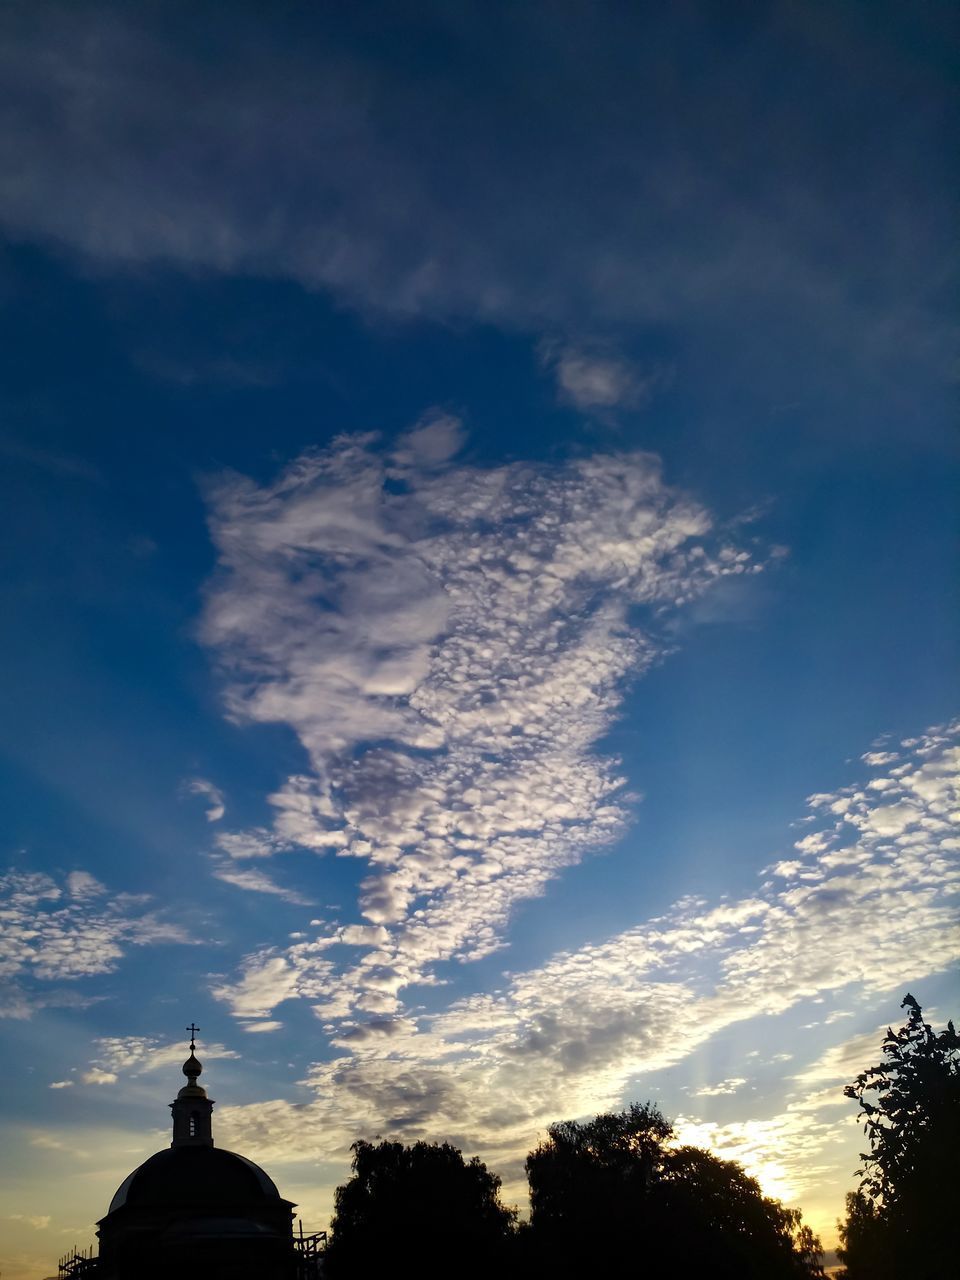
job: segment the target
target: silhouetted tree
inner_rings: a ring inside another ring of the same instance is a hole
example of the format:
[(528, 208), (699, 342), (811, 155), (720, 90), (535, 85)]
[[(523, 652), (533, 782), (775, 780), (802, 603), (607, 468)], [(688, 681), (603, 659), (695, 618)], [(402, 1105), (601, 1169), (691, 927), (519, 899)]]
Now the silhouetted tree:
[(846, 1220), (838, 1223), (840, 1242), (837, 1255), (845, 1266), (839, 1275), (850, 1280), (893, 1280), (893, 1262), (888, 1249), (885, 1226), (873, 1202), (859, 1191), (852, 1191), (846, 1195)]
[(476, 1157), (465, 1163), (459, 1150), (449, 1144), (381, 1142), (354, 1142), (351, 1180), (336, 1189), (331, 1241), (326, 1256), (330, 1276), (358, 1278), (386, 1274), (402, 1262), (404, 1271), (421, 1277), (448, 1276), (451, 1272), (471, 1276), (488, 1275), (497, 1268), (514, 1229), (516, 1213), (500, 1204), (500, 1180)]
[(655, 1106), (634, 1104), (624, 1113), (598, 1116), (589, 1123), (564, 1122), (549, 1127), (547, 1140), (528, 1156), (526, 1164), (531, 1196), (531, 1233), (543, 1274), (570, 1276), (611, 1272), (709, 1275), (714, 1280), (773, 1280), (822, 1275), (819, 1241), (802, 1224), (799, 1214), (762, 1195), (759, 1186), (739, 1166), (692, 1147), (668, 1148), (673, 1129)]
[(530, 1190), (531, 1226), (544, 1240), (555, 1235), (562, 1240), (593, 1235), (601, 1222), (613, 1230), (618, 1223), (634, 1219), (649, 1184), (662, 1167), (664, 1143), (672, 1136), (672, 1128), (655, 1106), (648, 1104), (633, 1104), (623, 1113), (598, 1115), (592, 1122), (561, 1121), (548, 1127), (548, 1140), (528, 1155), (525, 1166)]
[(764, 1196), (758, 1183), (735, 1162), (722, 1160), (702, 1149), (686, 1146), (666, 1151), (658, 1182), (651, 1188), (654, 1210), (671, 1238), (667, 1243), (667, 1259), (674, 1259), (681, 1273), (724, 1280), (823, 1276), (820, 1241), (802, 1221), (800, 1211), (788, 1209), (774, 1199)]
[(960, 1039), (952, 1021), (938, 1034), (924, 1021), (919, 1003), (908, 992), (900, 1007), (909, 1010), (905, 1024), (896, 1031), (889, 1028), (882, 1044), (882, 1063), (863, 1072), (843, 1092), (859, 1103), (870, 1150), (862, 1154), (860, 1191), (847, 1197), (847, 1220), (841, 1224), (841, 1257), (849, 1280), (883, 1280), (888, 1276), (910, 1276), (912, 1280), (937, 1280), (955, 1274), (958, 1263), (954, 1220), (960, 1197)]

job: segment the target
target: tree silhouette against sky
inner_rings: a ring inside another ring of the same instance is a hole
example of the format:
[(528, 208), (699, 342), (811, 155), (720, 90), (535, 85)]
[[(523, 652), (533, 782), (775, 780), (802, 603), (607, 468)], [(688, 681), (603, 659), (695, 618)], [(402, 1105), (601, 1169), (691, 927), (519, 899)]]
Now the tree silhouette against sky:
[(800, 1214), (763, 1195), (757, 1182), (738, 1165), (691, 1146), (671, 1147), (672, 1128), (656, 1107), (647, 1102), (617, 1114), (599, 1115), (591, 1122), (563, 1122), (550, 1126), (547, 1140), (528, 1156), (526, 1165), (530, 1186), (532, 1251), (551, 1276), (602, 1274), (707, 1274), (714, 1280), (771, 1280), (821, 1275), (819, 1241), (803, 1226)]
[(900, 1005), (908, 1010), (906, 1022), (897, 1031), (889, 1028), (882, 1042), (882, 1062), (863, 1071), (843, 1092), (858, 1102), (870, 1150), (863, 1153), (860, 1189), (847, 1196), (847, 1220), (840, 1224), (841, 1246), (839, 1252), (848, 1280), (875, 1280), (910, 1275), (911, 1280), (940, 1280), (957, 1272), (958, 1260), (955, 1219), (960, 1198), (960, 1038), (951, 1020), (939, 1034), (923, 1021), (921, 1006), (909, 992)]
[(385, 1274), (402, 1260), (405, 1269), (421, 1277), (492, 1274), (514, 1225), (516, 1213), (500, 1204), (500, 1181), (477, 1157), (465, 1162), (459, 1149), (447, 1143), (442, 1144), (359, 1141), (353, 1144), (352, 1179), (336, 1189), (331, 1243), (326, 1254), (330, 1277), (354, 1277)]

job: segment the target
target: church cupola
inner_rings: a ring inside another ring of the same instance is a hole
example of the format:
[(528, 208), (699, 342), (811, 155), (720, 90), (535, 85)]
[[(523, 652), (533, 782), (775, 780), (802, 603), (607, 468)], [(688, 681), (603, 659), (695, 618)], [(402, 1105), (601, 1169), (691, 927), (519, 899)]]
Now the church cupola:
[(215, 1102), (208, 1098), (205, 1089), (197, 1083), (202, 1070), (202, 1065), (195, 1055), (195, 1035), (201, 1029), (192, 1024), (187, 1029), (191, 1036), (189, 1056), (183, 1065), (182, 1070), (188, 1082), (179, 1092), (175, 1101), (170, 1104), (173, 1117), (173, 1138), (171, 1146), (175, 1148), (185, 1146), (213, 1147), (212, 1126), (212, 1110)]

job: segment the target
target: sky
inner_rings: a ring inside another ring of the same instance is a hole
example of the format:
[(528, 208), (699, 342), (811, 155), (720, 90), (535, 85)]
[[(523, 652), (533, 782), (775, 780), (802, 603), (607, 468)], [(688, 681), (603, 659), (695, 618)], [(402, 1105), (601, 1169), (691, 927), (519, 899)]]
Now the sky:
[(5, 1280), (41, 1280), (71, 1245), (85, 1245), (127, 1172), (162, 1145), (193, 1020), (220, 1143), (263, 1164), (312, 1229), (324, 1228), (356, 1138), (451, 1140), (503, 1176), (506, 1201), (524, 1206), (523, 1158), (553, 1122), (654, 1100), (685, 1139), (742, 1162), (768, 1193), (800, 1207), (829, 1247), (864, 1144), (843, 1085), (872, 1061), (908, 990), (939, 1025), (957, 1013), (960, 700), (958, 696), (955, 161), (950, 151), (957, 24), (951, 5), (929, 3), (490, 3), (67, 3), (8, 0), (0, 6), (0, 227), (2, 512), (0, 994), (5, 1086), (0, 1104), (0, 1266)]

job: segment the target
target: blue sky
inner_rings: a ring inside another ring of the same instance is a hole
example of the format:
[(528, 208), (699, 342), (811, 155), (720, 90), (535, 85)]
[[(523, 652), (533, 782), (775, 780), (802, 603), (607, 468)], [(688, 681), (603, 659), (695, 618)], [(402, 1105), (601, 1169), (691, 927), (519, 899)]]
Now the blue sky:
[(522, 1157), (550, 1121), (655, 1097), (686, 1135), (740, 1160), (830, 1237), (856, 1162), (858, 1134), (841, 1085), (869, 1062), (906, 989), (943, 1018), (956, 1011), (956, 442), (949, 74), (956, 27), (947, 5), (783, 4), (277, 5), (66, 4), (3, 6), (2, 247), (3, 716), (2, 1036), (17, 1073), (2, 1102), (4, 1274), (34, 1280), (91, 1227), (131, 1165), (160, 1145), (186, 1023), (199, 1022), (221, 1139), (261, 1162), (320, 1227), (356, 1136), (450, 1138), (488, 1159), (520, 1200)]

